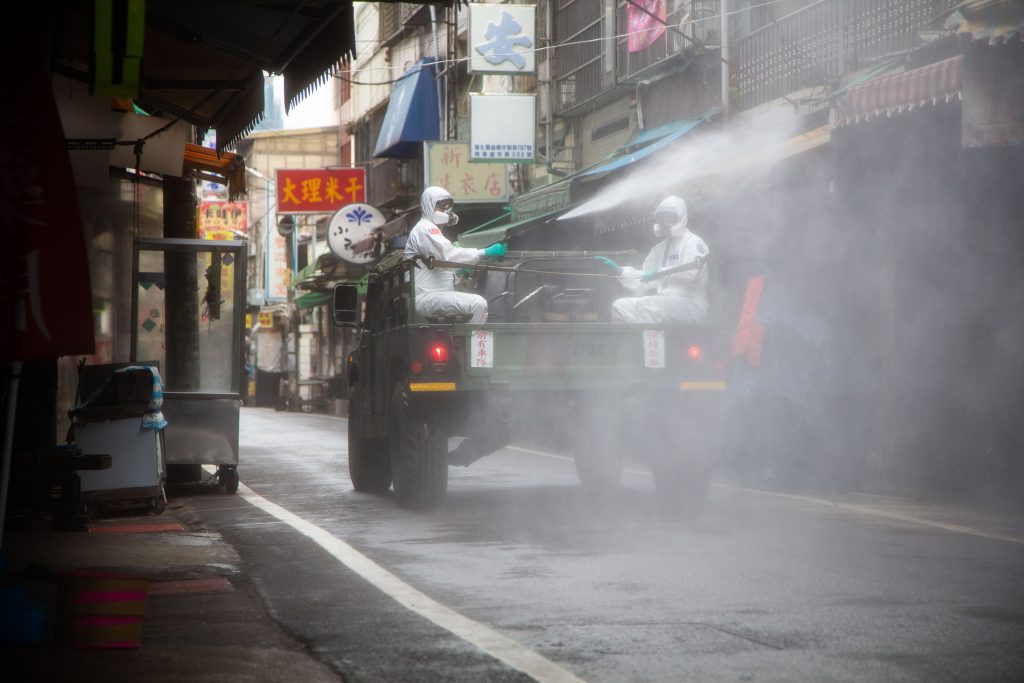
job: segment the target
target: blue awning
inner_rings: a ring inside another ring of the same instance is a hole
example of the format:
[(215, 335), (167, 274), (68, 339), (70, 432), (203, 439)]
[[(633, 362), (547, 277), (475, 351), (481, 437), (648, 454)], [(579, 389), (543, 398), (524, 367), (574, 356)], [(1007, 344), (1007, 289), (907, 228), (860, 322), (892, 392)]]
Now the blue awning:
[(422, 141), (440, 139), (440, 120), (437, 87), (434, 78), (434, 58), (428, 56), (405, 73), (395, 84), (378, 139), (373, 153), (373, 157), (402, 158), (417, 158), (421, 155)]
[(584, 177), (599, 174), (618, 169), (638, 161), (663, 148), (681, 137), (696, 126), (707, 119), (702, 119), (692, 120), (682, 120), (661, 126), (657, 128), (637, 133), (634, 137), (623, 149), (624, 151), (610, 161), (584, 171), (578, 175)]

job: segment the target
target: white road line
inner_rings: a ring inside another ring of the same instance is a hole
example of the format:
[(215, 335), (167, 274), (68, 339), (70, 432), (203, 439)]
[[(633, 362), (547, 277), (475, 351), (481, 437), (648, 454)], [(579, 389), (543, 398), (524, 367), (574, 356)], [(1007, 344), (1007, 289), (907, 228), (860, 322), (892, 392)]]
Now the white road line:
[[(754, 489), (718, 483), (713, 483), (714, 487), (753, 493), (809, 503), (858, 513), (866, 515), (886, 518), (941, 529), (946, 531), (1019, 544), (1024, 544), (1024, 537), (1017, 535), (990, 532), (966, 526), (943, 523), (905, 514), (868, 506), (843, 503), (817, 498), (764, 490)], [(507, 449), (555, 459), (572, 460), (566, 456), (515, 446), (508, 446)], [(649, 472), (627, 468), (626, 471), (632, 474), (650, 474)]]
[(838, 509), (936, 528), (948, 531), (1019, 544), (1024, 544), (1024, 537), (987, 531), (965, 526), (939, 522), (897, 512), (867, 506), (836, 502), (818, 498), (721, 484), (715, 484), (719, 487), (771, 496), (830, 507)]
[(343, 564), (358, 574), (401, 605), (475, 646), (511, 667), (529, 676), (540, 683), (584, 683), (581, 679), (515, 641), (440, 604), (406, 583), (327, 531), (305, 520), (284, 508), (264, 498), (241, 483), (237, 494), (254, 506), (287, 524), (312, 540)]

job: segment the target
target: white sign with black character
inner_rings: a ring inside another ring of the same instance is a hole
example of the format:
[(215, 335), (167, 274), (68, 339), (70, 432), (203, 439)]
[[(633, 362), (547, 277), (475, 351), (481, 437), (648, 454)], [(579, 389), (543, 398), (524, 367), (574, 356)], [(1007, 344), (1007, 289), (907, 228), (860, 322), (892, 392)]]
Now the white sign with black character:
[(376, 231), (384, 226), (386, 221), (383, 215), (377, 208), (365, 203), (352, 203), (341, 208), (332, 216), (328, 229), (328, 245), (331, 252), (339, 258), (347, 262), (360, 265), (372, 262), (376, 258), (374, 249), (367, 249), (359, 253), (354, 252), (353, 246), (373, 236)]
[(470, 7), (469, 29), (470, 59), (468, 67), (470, 73), (500, 73), (533, 74), (536, 70), (535, 52), (537, 48), (536, 25), (536, 5), (521, 5), (472, 3)]

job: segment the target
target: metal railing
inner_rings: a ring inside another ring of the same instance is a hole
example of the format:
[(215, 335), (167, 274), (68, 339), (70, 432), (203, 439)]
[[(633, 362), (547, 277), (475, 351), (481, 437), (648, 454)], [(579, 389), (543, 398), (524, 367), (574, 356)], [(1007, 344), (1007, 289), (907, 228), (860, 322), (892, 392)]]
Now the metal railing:
[(614, 84), (613, 73), (607, 64), (612, 60), (604, 43), (611, 41), (608, 23), (605, 18), (605, 0), (550, 0), (555, 3), (554, 17), (555, 27), (554, 36), (559, 47), (555, 52), (555, 112), (561, 114), (596, 97)]
[(628, 20), (631, 4), (623, 0), (619, 0), (616, 15), (619, 36), (616, 41), (616, 73), (620, 82), (638, 78), (655, 67), (670, 60), (681, 58), (686, 52), (711, 46), (718, 48), (720, 40), (719, 0), (668, 0), (665, 30), (650, 46), (636, 52), (629, 53)]
[[(733, 76), (733, 106), (738, 109), (751, 108), (804, 89), (834, 85), (842, 76), (919, 45), (918, 31), (929, 27), (932, 21), (957, 4), (958, 0), (817, 0), (734, 41), (732, 52)], [(649, 46), (632, 54), (628, 50), (628, 21), (629, 3), (624, 0), (554, 0), (555, 71), (555, 113), (564, 115), (602, 97), (617, 86), (628, 85), (693, 50), (716, 49), (720, 43), (719, 0), (667, 0), (666, 30)]]
[(732, 50), (735, 79), (734, 106), (739, 109), (748, 109), (806, 88), (829, 86), (846, 74), (872, 65), (885, 58), (916, 47), (919, 43), (918, 33), (946, 10), (957, 4), (957, 0), (820, 0), (777, 20), (739, 39)]

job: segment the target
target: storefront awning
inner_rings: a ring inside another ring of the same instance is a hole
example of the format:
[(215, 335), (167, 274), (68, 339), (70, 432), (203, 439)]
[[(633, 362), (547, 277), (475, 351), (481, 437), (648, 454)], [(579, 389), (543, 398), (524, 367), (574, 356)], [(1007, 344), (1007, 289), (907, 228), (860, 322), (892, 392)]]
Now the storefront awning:
[(323, 305), (331, 301), (332, 295), (324, 292), (314, 291), (310, 291), (296, 297), (295, 302), (299, 310), (313, 307)]
[(585, 170), (576, 177), (581, 178), (605, 173), (628, 166), (664, 148), (684, 135), (706, 119), (682, 120), (648, 131), (640, 131), (623, 149), (624, 151), (610, 160), (595, 167)]
[(229, 202), (246, 193), (246, 177), (244, 159), (241, 155), (224, 151), (220, 152), (197, 144), (187, 143), (185, 147), (183, 171), (196, 171), (203, 179), (227, 185), (229, 196)]
[(440, 138), (440, 114), (437, 85), (434, 79), (434, 58), (426, 58), (405, 73), (395, 85), (373, 154), (374, 158), (417, 158), (421, 155), (422, 143), (427, 140), (436, 140)]
[(951, 58), (901, 73), (877, 78), (853, 88), (836, 102), (835, 126), (844, 126), (886, 115), (907, 111), (923, 105), (960, 98), (963, 79), (963, 58), (961, 54)]
[[(355, 32), (352, 0), (273, 0), (178, 2), (152, 0), (145, 4), (145, 21), (135, 92), (118, 96), (131, 97), (146, 113), (183, 120), (203, 130), (216, 130), (218, 150), (229, 147), (259, 124), (264, 112), (264, 71), (283, 75), (286, 105), (290, 110), (355, 54)], [(119, 7), (128, 3), (114, 3), (115, 12), (98, 13), (94, 2), (37, 3), (40, 16), (24, 20), (30, 28), (52, 24), (48, 53), (54, 55), (51, 71), (90, 85), (104, 74), (95, 69), (96, 54), (94, 34), (108, 33), (107, 41), (115, 45), (125, 40), (125, 17)]]

